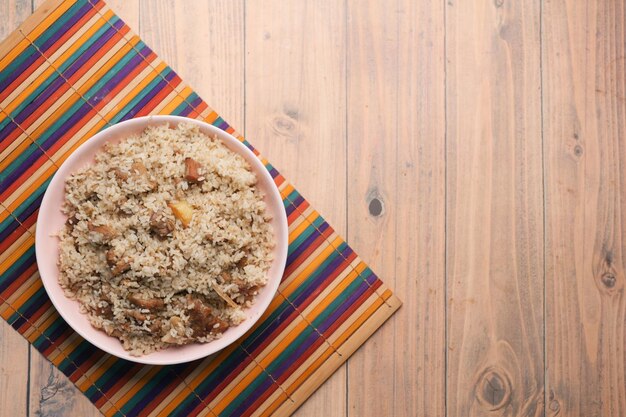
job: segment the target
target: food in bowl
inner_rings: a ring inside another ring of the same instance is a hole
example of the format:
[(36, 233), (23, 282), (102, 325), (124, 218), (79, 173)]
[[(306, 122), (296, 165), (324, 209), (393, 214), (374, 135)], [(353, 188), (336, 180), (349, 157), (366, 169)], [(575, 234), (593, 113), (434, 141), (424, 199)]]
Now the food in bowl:
[(139, 356), (172, 346), (214, 340), (230, 327), (238, 325), (246, 318), (245, 309), (251, 306), (258, 291), (266, 284), (275, 242), (262, 192), (256, 187), (257, 179), (244, 158), (226, 147), (219, 139), (206, 137), (196, 125), (180, 123), (175, 126), (164, 125), (149, 127), (140, 135), (129, 137), (116, 144), (108, 144), (95, 157), (95, 162), (67, 177), (63, 212), (69, 217), (59, 234), (59, 282), (67, 297), (77, 300), (93, 326), (120, 340), (124, 348), (133, 356)]

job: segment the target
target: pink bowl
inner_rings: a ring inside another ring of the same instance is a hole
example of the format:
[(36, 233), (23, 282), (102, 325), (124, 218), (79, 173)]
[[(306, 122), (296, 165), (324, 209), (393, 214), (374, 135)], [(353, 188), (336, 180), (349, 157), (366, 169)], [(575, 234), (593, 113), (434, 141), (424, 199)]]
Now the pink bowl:
[[(266, 310), (277, 291), (285, 267), (288, 243), (288, 233), (287, 220), (281, 196), (271, 176), (259, 159), (242, 143), (231, 135), (216, 127), (200, 121), (177, 116), (147, 116), (122, 122), (101, 131), (79, 147), (63, 164), (55, 174), (43, 198), (37, 221), (36, 234), (36, 255), (39, 271), (45, 288), (54, 306), (69, 325), (84, 338), (101, 349), (120, 358), (145, 364), (162, 365), (181, 363), (203, 358), (220, 350), (234, 342), (246, 333)], [(86, 316), (79, 311), (79, 303), (66, 297), (58, 281), (58, 238), (53, 236), (65, 225), (66, 217), (61, 211), (61, 206), (64, 199), (64, 187), (66, 178), (72, 173), (93, 162), (94, 156), (106, 142), (114, 143), (132, 135), (141, 133), (146, 127), (168, 123), (175, 125), (181, 122), (197, 124), (206, 135), (216, 135), (228, 148), (244, 157), (258, 177), (258, 185), (264, 193), (268, 209), (273, 218), (271, 222), (275, 236), (274, 260), (269, 272), (268, 283), (259, 293), (252, 307), (246, 311), (247, 319), (241, 324), (226, 331), (221, 338), (204, 344), (193, 344), (170, 348), (139, 357), (134, 357), (124, 350), (119, 340), (92, 327)]]

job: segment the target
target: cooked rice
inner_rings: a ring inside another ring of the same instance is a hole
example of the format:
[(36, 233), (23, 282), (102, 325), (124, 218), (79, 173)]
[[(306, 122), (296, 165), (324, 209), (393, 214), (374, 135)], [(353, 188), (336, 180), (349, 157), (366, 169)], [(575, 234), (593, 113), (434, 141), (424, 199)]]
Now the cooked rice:
[[(250, 306), (258, 290), (265, 285), (272, 258), (273, 236), (262, 193), (256, 186), (257, 179), (244, 158), (225, 147), (219, 139), (206, 137), (194, 124), (180, 124), (174, 128), (163, 126), (147, 128), (141, 135), (128, 138), (115, 145), (108, 145), (95, 157), (95, 163), (71, 175), (66, 182), (64, 212), (69, 218), (60, 235), (60, 283), (68, 297), (78, 300), (93, 326), (121, 340), (125, 349), (137, 356), (175, 345), (210, 341), (219, 337), (227, 328), (241, 323), (246, 317), (244, 309)], [(185, 225), (191, 212), (191, 222)]]

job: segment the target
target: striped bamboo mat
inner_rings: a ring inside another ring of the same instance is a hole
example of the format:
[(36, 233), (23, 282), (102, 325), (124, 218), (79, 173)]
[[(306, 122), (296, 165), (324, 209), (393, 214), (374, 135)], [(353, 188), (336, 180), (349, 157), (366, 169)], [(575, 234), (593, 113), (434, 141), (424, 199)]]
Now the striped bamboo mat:
[(235, 345), (210, 358), (176, 366), (145, 366), (117, 359), (90, 345), (68, 327), (52, 306), (42, 286), (35, 263), (34, 244), (35, 222), (43, 193), (59, 165), (83, 142), (100, 130), (118, 121), (149, 114), (174, 114), (203, 119), (239, 137), (250, 149), (255, 149), (211, 109), (100, 0), (49, 0), (0, 45), (0, 314), (74, 383), (105, 415), (133, 416), (138, 415), (283, 415), (291, 413), (363, 343), (398, 308), (401, 303), (297, 191), (267, 161), (263, 161), (280, 189), (289, 221), (289, 251), (287, 268), (278, 294), (258, 324)]

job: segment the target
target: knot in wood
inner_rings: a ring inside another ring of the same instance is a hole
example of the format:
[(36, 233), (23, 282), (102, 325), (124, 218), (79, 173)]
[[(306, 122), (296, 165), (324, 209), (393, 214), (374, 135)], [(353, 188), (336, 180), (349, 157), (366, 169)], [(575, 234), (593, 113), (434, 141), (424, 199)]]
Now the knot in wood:
[(275, 117), (274, 118), (274, 127), (279, 131), (287, 132), (287, 133), (291, 132), (296, 128), (295, 124), (291, 118), (284, 116), (280, 115)]
[(385, 205), (384, 200), (381, 194), (376, 186), (373, 186), (366, 195), (365, 200), (366, 205), (367, 203), (368, 212), (372, 217), (377, 218), (382, 218), (385, 214)]
[(582, 157), (583, 153), (583, 147), (580, 145), (575, 145), (573, 151), (574, 151), (574, 155), (578, 158)]
[(383, 206), (382, 201), (378, 198), (374, 198), (369, 202), (368, 209), (371, 216), (377, 217), (381, 215), (383, 210)]
[(479, 402), (486, 408), (491, 411), (497, 410), (502, 408), (510, 402), (512, 389), (510, 381), (505, 371), (494, 367), (490, 367), (485, 369), (479, 379), (475, 389), (475, 395)]
[(623, 291), (624, 283), (624, 276), (622, 271), (614, 266), (616, 262), (614, 252), (611, 247), (603, 246), (599, 261), (598, 266), (594, 268), (594, 279), (596, 286), (600, 292), (608, 295), (612, 295), (620, 293)]
[(271, 123), (273, 130), (279, 135), (289, 137), (293, 137), (296, 132), (297, 128), (296, 123), (293, 119), (288, 116), (283, 114), (281, 114), (274, 116)]
[(615, 275), (609, 272), (608, 273), (604, 273), (601, 277), (601, 281), (604, 285), (605, 286), (610, 289), (614, 287), (615, 287), (616, 281), (617, 281)]
[(549, 409), (554, 412), (558, 412), (560, 408), (560, 405), (558, 401), (556, 400), (551, 400), (549, 404)]

